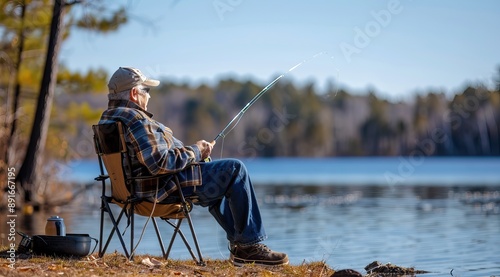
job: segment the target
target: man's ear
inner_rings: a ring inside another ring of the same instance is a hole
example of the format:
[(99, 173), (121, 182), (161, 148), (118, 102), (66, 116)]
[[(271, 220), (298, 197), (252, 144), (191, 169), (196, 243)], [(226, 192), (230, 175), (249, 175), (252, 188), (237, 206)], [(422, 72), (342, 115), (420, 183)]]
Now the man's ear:
[(139, 91), (138, 90), (136, 87), (133, 87), (130, 91), (130, 95), (129, 99), (134, 102), (138, 101), (138, 95)]

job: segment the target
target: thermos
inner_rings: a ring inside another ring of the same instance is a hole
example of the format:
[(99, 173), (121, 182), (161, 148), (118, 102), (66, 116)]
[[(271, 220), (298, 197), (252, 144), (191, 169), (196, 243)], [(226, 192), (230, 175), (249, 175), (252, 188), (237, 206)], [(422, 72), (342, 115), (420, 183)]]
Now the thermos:
[(46, 235), (59, 236), (65, 236), (66, 234), (66, 229), (65, 227), (63, 218), (62, 218), (58, 216), (51, 216), (51, 217), (47, 219), (47, 222), (45, 228), (45, 233)]

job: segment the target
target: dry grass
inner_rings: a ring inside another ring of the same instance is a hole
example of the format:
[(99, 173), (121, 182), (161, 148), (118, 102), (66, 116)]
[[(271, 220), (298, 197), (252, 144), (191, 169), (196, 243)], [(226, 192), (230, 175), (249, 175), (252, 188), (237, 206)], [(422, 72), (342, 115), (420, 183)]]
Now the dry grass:
[(236, 267), (226, 260), (206, 260), (207, 265), (204, 267), (197, 266), (193, 261), (181, 260), (165, 260), (159, 257), (154, 257), (142, 255), (134, 257), (133, 261), (129, 261), (121, 254), (106, 254), (103, 258), (97, 258), (95, 254), (88, 257), (79, 259), (59, 258), (40, 256), (33, 257), (29, 259), (17, 259), (13, 270), (9, 266), (9, 261), (5, 259), (0, 260), (0, 276), (31, 276), (67, 276), (78, 277), (101, 276), (195, 276), (295, 276), (299, 277), (308, 276), (320, 277), (323, 276), (330, 276), (335, 272), (323, 262), (318, 262), (306, 263), (299, 265), (290, 265), (275, 267), (264, 267), (252, 265), (248, 265), (243, 267)]

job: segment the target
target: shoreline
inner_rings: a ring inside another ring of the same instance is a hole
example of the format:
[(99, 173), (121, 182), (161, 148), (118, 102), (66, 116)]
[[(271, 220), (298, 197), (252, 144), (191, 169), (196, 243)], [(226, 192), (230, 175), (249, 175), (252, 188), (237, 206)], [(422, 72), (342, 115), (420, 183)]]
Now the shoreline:
[[(73, 258), (69, 257), (37, 256), (21, 254), (17, 256), (13, 266), (4, 256), (0, 268), (0, 276), (24, 277), (41, 276), (68, 276), (77, 277), (100, 276), (184, 276), (254, 276), (301, 277), (306, 276), (325, 277), (348, 277), (399, 276), (414, 276), (431, 272), (389, 264), (385, 264), (375, 261), (364, 267), (367, 272), (363, 274), (352, 269), (333, 269), (323, 261), (309, 262), (298, 265), (290, 265), (267, 267), (249, 264), (241, 267), (235, 266), (228, 260), (212, 259), (206, 259), (206, 266), (197, 266), (193, 260), (179, 260), (171, 259), (165, 260), (161, 257), (148, 255), (137, 255), (130, 262), (121, 254), (117, 252), (104, 255), (101, 259), (94, 254), (85, 257)], [(5, 254), (9, 250), (4, 250)]]

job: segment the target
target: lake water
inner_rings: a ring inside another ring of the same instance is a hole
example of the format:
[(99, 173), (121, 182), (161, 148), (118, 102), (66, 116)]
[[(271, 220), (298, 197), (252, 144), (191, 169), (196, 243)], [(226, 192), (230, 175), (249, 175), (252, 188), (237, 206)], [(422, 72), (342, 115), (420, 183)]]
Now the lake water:
[[(364, 274), (364, 267), (374, 260), (433, 272), (421, 276), (450, 276), (451, 270), (453, 276), (500, 276), (500, 158), (420, 158), (396, 157), (392, 158), (281, 159), (254, 159), (245, 161), (253, 180), (269, 238), (265, 243), (275, 250), (287, 252), (293, 265), (311, 261), (325, 261), (334, 269), (352, 268)], [(43, 213), (28, 217), (20, 215), (18, 229), (31, 234), (42, 234), (46, 218), (55, 213), (65, 218), (67, 233), (85, 233), (98, 238), (99, 228), (99, 184), (74, 205), (49, 214)], [(204, 208), (196, 207), (192, 213), (203, 254), (207, 257), (221, 260), (228, 257), (227, 244), (224, 233)], [(96, 161), (83, 161), (73, 163), (64, 174), (65, 178), (90, 183), (98, 171)], [(137, 253), (160, 255), (152, 226), (148, 226)], [(171, 254), (173, 258), (189, 259), (188, 253), (178, 240)], [(114, 240), (108, 251), (120, 250), (119, 242)], [(140, 224), (146, 220), (142, 218), (137, 221), (136, 235), (142, 232)], [(2, 244), (6, 243), (6, 232), (3, 228)], [(164, 230), (164, 239), (171, 233)]]

